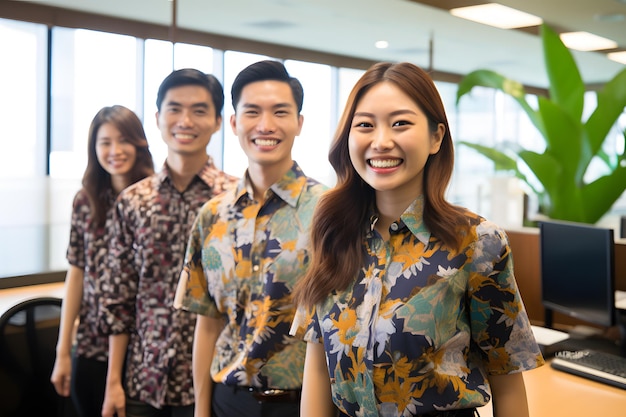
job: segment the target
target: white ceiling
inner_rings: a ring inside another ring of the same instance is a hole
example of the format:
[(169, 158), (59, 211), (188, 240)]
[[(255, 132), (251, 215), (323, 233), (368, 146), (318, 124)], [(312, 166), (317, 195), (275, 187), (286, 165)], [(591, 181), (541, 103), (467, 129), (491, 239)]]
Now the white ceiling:
[[(411, 61), (425, 68), (430, 66), (429, 42), (433, 39), (432, 69), (460, 75), (479, 68), (492, 69), (531, 86), (547, 87), (540, 39), (536, 36), (522, 31), (497, 29), (451, 16), (447, 11), (404, 0), (178, 0), (177, 26), (182, 28), (374, 60)], [(587, 31), (615, 40), (622, 49), (626, 49), (626, 0), (498, 0), (502, 4), (540, 16), (548, 23), (564, 29)], [(169, 0), (44, 0), (37, 3), (167, 25), (171, 23), (173, 11)], [(574, 52), (584, 81), (589, 84), (606, 82), (626, 66), (607, 59), (604, 54), (592, 52)], [(597, 17), (618, 12), (624, 19), (616, 21), (606, 21)], [(374, 43), (378, 40), (387, 40), (391, 46), (385, 50), (376, 49)]]

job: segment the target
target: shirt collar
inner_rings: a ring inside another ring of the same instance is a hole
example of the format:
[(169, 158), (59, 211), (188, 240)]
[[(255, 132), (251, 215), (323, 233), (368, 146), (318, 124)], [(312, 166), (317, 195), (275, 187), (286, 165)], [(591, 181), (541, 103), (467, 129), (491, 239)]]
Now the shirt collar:
[[(213, 179), (215, 176), (215, 172), (217, 169), (211, 156), (207, 154), (208, 158), (206, 162), (197, 173), (196, 176), (200, 178), (204, 183), (213, 188), (214, 183)], [(156, 174), (160, 184), (162, 184), (166, 181), (172, 183), (171, 172), (166, 160), (163, 165), (161, 170)]]
[[(299, 198), (306, 186), (307, 178), (298, 164), (294, 160), (292, 167), (283, 176), (280, 180), (270, 186), (270, 190), (278, 197), (291, 206), (296, 208)], [(253, 198), (253, 190), (248, 175), (248, 171), (239, 182), (237, 187), (236, 196), (237, 202), (246, 195), (251, 201)]]
[[(427, 244), (430, 238), (431, 233), (423, 221), (424, 198), (423, 195), (419, 195), (407, 208), (400, 217), (400, 220), (397, 222), (400, 227), (406, 226), (412, 234), (414, 234), (418, 240), (424, 244)], [(378, 219), (377, 213), (373, 213), (370, 217), (370, 222), (369, 229), (372, 231)]]

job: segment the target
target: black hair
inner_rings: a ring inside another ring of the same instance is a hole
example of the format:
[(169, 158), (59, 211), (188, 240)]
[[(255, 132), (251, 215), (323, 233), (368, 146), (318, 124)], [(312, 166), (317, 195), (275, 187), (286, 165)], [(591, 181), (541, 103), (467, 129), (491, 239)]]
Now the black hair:
[(258, 81), (273, 80), (284, 82), (290, 86), (294, 100), (297, 106), (298, 114), (301, 112), (303, 103), (303, 88), (300, 82), (297, 78), (291, 77), (285, 67), (281, 62), (272, 60), (263, 60), (250, 65), (241, 71), (234, 80), (231, 91), (232, 104), (235, 111), (241, 95), (243, 88), (247, 85)]
[(171, 89), (177, 87), (191, 85), (197, 85), (206, 89), (211, 95), (215, 109), (216, 117), (220, 116), (222, 112), (224, 104), (224, 93), (222, 85), (216, 77), (210, 74), (206, 74), (196, 69), (187, 68), (174, 71), (167, 76), (162, 82), (159, 88), (156, 101), (157, 108), (160, 112), (162, 103), (167, 92)]

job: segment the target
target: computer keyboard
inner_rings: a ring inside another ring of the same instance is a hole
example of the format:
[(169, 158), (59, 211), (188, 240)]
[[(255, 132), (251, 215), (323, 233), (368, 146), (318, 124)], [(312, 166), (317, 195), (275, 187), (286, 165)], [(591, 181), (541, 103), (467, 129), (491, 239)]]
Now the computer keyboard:
[(557, 352), (551, 362), (551, 366), (556, 369), (600, 382), (620, 388), (626, 389), (626, 358), (619, 356), (595, 350), (585, 349), (585, 350)]

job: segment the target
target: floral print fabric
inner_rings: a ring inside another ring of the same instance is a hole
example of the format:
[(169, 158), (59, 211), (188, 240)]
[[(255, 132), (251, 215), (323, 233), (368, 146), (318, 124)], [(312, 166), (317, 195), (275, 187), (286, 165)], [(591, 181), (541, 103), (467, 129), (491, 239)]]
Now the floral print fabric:
[(101, 277), (104, 273), (107, 263), (108, 243), (112, 236), (112, 229), (115, 195), (110, 189), (107, 195), (111, 207), (107, 213), (103, 227), (94, 227), (89, 200), (85, 191), (81, 189), (75, 196), (73, 204), (69, 242), (67, 253), (68, 263), (84, 271), (83, 280), (83, 293), (79, 313), (79, 322), (76, 331), (76, 355), (83, 357), (101, 361), (106, 361), (108, 357), (108, 337), (100, 334), (98, 327), (98, 307), (101, 297)]
[(324, 343), (330, 375), (333, 399), (340, 410), (350, 416), (412, 416), (438, 411), (483, 406), (491, 399), (487, 374), (507, 374), (535, 368), (543, 364), (543, 359), (534, 338), (513, 274), (513, 263), (507, 237), (496, 225), (472, 213), (467, 214), (471, 228), (463, 237), (462, 251), (456, 252), (447, 247), (427, 230), (422, 221), (423, 200), (420, 196), (390, 228), (391, 237), (388, 242), (383, 241), (372, 225), (364, 243), (366, 264), (348, 290), (335, 293), (310, 311), (298, 310), (291, 332), (308, 341)]
[(107, 334), (129, 333), (125, 386), (127, 395), (156, 407), (188, 405), (194, 402), (192, 379), (192, 346), (196, 315), (173, 308), (173, 301), (184, 258), (186, 244), (195, 217), (204, 203), (230, 186), (238, 180), (217, 169), (210, 158), (183, 193), (174, 187), (167, 165), (160, 172), (137, 183), (122, 191), (116, 203), (117, 218), (109, 253), (110, 272), (104, 281), (103, 313), (100, 322), (101, 330)]
[(296, 282), (305, 272), (309, 262), (309, 229), (314, 207), (325, 187), (314, 180), (306, 177), (295, 161), (291, 170), (267, 192), (264, 205), (254, 200), (249, 181), (242, 180), (237, 189), (228, 191), (205, 205), (194, 225), (187, 253), (185, 270), (181, 276), (179, 292), (183, 308), (207, 316), (225, 318), (226, 324), (217, 341), (211, 371), (214, 381), (228, 385), (288, 389), (301, 388), (306, 343), (287, 335), (296, 309), (291, 301), (291, 291)]

